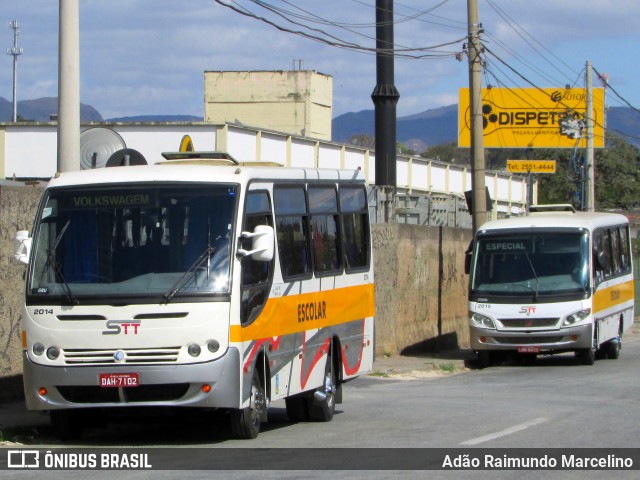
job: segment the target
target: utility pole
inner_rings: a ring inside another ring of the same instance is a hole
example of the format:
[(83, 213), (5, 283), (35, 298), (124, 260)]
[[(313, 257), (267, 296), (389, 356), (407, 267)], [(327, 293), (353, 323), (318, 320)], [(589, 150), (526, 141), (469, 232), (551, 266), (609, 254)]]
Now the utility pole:
[(377, 83), (371, 95), (375, 108), (375, 184), (382, 189), (385, 208), (385, 222), (392, 221), (395, 216), (393, 209), (395, 202), (396, 174), (396, 106), (400, 95), (394, 84), (394, 44), (393, 21), (393, 0), (376, 0), (376, 69)]
[(14, 123), (17, 122), (17, 63), (19, 55), (23, 54), (23, 49), (18, 47), (19, 26), (17, 20), (13, 20), (12, 22), (9, 22), (9, 28), (12, 28), (14, 31), (14, 38), (13, 47), (7, 49), (7, 55), (13, 55), (13, 109), (12, 120)]
[(470, 99), (471, 148), (472, 188), (472, 224), (474, 233), (481, 225), (487, 221), (487, 207), (485, 181), (485, 164), (483, 135), (482, 92), (481, 73), (482, 65), (480, 56), (482, 49), (480, 41), (481, 26), (478, 19), (477, 0), (467, 0), (468, 14), (468, 33), (469, 41), (468, 46)]
[(594, 120), (592, 73), (592, 66), (591, 61), (586, 61), (586, 110), (585, 114), (586, 126), (586, 159), (585, 163), (586, 185), (585, 193), (587, 198), (586, 204), (586, 212), (595, 212), (595, 191), (594, 174), (595, 170), (594, 153)]
[(59, 26), (58, 99), (58, 154), (57, 163), (59, 172), (80, 171), (80, 80), (79, 65), (80, 61), (79, 48), (79, 0), (59, 0)]

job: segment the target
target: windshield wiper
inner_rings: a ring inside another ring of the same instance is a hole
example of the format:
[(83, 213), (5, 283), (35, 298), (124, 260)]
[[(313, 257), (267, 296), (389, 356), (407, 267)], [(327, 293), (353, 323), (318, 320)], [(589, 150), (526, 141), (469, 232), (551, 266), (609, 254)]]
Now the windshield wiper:
[[(206, 261), (209, 262), (215, 249), (215, 247), (207, 246), (205, 250), (191, 265), (171, 288), (170, 290), (163, 295), (161, 303), (169, 303), (174, 297), (179, 290), (185, 286), (187, 277), (197, 269), (200, 265)], [(209, 275), (209, 268), (207, 265), (207, 275)]]
[(65, 278), (60, 264), (57, 260), (56, 255), (57, 248), (62, 238), (70, 224), (70, 219), (69, 219), (59, 233), (54, 242), (52, 248), (47, 250), (47, 262), (42, 271), (40, 282), (41, 284), (47, 265), (54, 268), (55, 278), (59, 280), (65, 291), (65, 297), (68, 302), (72, 304), (78, 304), (79, 302), (73, 293), (68, 283)]
[(527, 252), (524, 252), (527, 260), (530, 266), (535, 279), (535, 285), (534, 297), (533, 299), (534, 303), (537, 302), (538, 298), (539, 288), (539, 280), (536, 272), (532, 262)]

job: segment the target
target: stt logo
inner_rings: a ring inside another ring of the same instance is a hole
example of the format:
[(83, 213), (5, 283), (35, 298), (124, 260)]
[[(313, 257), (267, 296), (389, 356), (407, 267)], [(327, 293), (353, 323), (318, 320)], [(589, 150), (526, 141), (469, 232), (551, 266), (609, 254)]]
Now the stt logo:
[(116, 335), (122, 333), (124, 330), (124, 334), (127, 335), (131, 334), (136, 335), (138, 334), (138, 328), (142, 324), (139, 322), (135, 322), (127, 320), (109, 320), (106, 324), (107, 330), (101, 332), (104, 335)]
[(531, 314), (535, 314), (536, 310), (536, 307), (534, 306), (522, 306), (519, 311), (519, 313), (525, 314), (528, 316)]

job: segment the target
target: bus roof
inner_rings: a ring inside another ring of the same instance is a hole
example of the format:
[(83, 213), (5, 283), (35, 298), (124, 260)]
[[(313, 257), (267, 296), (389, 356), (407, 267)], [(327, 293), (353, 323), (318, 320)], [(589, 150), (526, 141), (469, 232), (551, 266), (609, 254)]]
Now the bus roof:
[(340, 180), (352, 180), (356, 182), (365, 182), (364, 174), (358, 170), (296, 168), (253, 166), (196, 165), (188, 163), (168, 163), (151, 165), (112, 167), (61, 173), (55, 174), (46, 188), (66, 187), (88, 185), (141, 183), (156, 182), (220, 183), (234, 183), (245, 184), (254, 179), (275, 180), (325, 180), (329, 182)]
[(596, 228), (611, 225), (617, 225), (629, 223), (627, 217), (621, 214), (600, 212), (556, 212), (547, 214), (540, 214), (496, 220), (485, 223), (478, 229), (478, 233), (493, 231), (512, 229), (525, 229), (529, 230), (539, 228), (573, 228), (577, 229), (582, 228), (592, 231)]

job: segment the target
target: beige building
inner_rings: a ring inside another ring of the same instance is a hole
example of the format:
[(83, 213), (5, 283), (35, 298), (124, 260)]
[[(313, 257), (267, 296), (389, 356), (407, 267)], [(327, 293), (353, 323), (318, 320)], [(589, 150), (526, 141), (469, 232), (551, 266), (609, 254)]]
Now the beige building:
[(205, 122), (219, 124), (241, 124), (281, 132), (324, 140), (331, 140), (332, 118), (332, 93), (333, 77), (307, 69), (294, 71), (204, 71)]

